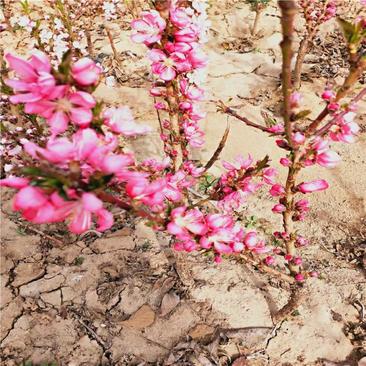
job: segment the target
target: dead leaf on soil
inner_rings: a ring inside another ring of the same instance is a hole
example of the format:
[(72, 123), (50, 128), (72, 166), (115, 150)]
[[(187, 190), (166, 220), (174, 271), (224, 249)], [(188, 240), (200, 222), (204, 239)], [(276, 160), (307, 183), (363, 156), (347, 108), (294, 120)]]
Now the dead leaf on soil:
[(174, 292), (170, 292), (165, 294), (162, 300), (160, 311), (160, 315), (164, 317), (164, 316), (168, 314), (178, 305), (180, 301), (180, 297), (175, 293)]
[(140, 330), (141, 330), (153, 324), (155, 319), (155, 314), (153, 310), (152, 310), (150, 306), (145, 304), (138, 310), (126, 321), (122, 322), (123, 325), (133, 329)]

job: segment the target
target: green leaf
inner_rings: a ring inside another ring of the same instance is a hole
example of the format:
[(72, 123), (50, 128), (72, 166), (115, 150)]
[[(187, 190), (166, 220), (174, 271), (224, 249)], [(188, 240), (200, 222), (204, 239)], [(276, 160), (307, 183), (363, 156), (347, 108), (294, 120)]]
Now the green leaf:
[(35, 176), (39, 176), (43, 177), (47, 176), (40, 168), (34, 167), (26, 167), (22, 169), (22, 171), (24, 175)]
[(90, 191), (96, 190), (96, 189), (105, 187), (110, 181), (113, 177), (115, 175), (111, 174), (109, 175), (107, 175), (96, 178), (92, 178), (89, 180), (88, 189)]
[(350, 43), (354, 34), (356, 30), (354, 24), (351, 23), (339, 17), (337, 19), (338, 24), (340, 25), (346, 39), (349, 43)]
[(294, 115), (296, 116), (293, 117), (293, 121), (295, 121), (303, 119), (307, 116), (313, 111), (309, 110), (304, 110)]
[(61, 74), (67, 79), (68, 76), (70, 72), (72, 57), (72, 53), (70, 49), (63, 55), (62, 60), (58, 68), (59, 73)]
[(259, 172), (260, 171), (268, 167), (269, 166), (268, 164), (270, 160), (269, 156), (267, 155), (266, 154), (265, 158), (260, 161), (258, 161), (255, 169)]

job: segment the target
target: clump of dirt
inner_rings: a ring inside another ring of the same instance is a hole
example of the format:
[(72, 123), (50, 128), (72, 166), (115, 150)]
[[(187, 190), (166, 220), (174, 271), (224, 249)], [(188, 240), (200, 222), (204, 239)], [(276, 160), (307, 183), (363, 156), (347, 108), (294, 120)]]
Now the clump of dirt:
[(248, 38), (238, 38), (228, 39), (222, 42), (221, 45), (222, 48), (227, 51), (235, 51), (239, 53), (245, 53), (252, 52), (255, 48), (254, 41), (247, 37)]
[(341, 31), (335, 30), (334, 32), (328, 33), (324, 36), (316, 36), (313, 41), (313, 45), (311, 51), (311, 56), (306, 59), (306, 63), (310, 64), (314, 63), (307, 75), (309, 78), (318, 77), (323, 77), (329, 79), (339, 76), (344, 78), (347, 74), (347, 70), (349, 65), (348, 61), (348, 51), (344, 37)]

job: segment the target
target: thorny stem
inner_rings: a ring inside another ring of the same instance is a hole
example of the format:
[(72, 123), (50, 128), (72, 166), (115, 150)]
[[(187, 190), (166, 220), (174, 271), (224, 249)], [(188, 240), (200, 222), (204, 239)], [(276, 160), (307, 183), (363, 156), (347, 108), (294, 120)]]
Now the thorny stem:
[(117, 205), (118, 207), (123, 209), (126, 211), (134, 211), (135, 214), (139, 217), (146, 219), (155, 223), (161, 224), (165, 222), (164, 221), (161, 217), (152, 216), (147, 212), (142, 209), (129, 204), (114, 196), (108, 193), (101, 191), (99, 192), (98, 193), (98, 197), (105, 202), (106, 202)]
[(167, 89), (167, 101), (169, 109), (169, 117), (171, 126), (172, 146), (174, 151), (173, 160), (174, 170), (175, 172), (179, 169), (182, 164), (183, 160), (183, 154), (180, 141), (181, 139), (180, 133), (179, 118), (179, 108), (177, 99), (174, 87), (173, 82), (168, 82), (166, 87)]
[[(294, 189), (296, 185), (296, 179), (300, 169), (299, 161), (300, 157), (300, 153), (297, 149), (293, 147), (292, 136), (291, 107), (290, 100), (292, 89), (292, 74), (291, 65), (293, 54), (292, 46), (294, 30), (294, 22), (296, 11), (296, 6), (294, 0), (279, 0), (279, 4), (282, 14), (281, 20), (283, 35), (283, 39), (281, 43), (281, 47), (283, 59), (282, 68), (282, 89), (284, 101), (283, 114), (286, 137), (289, 145), (292, 151), (292, 160), (289, 168), (286, 182), (284, 202), (286, 209), (283, 215), (283, 223), (285, 232), (289, 235), (289, 239), (285, 241), (287, 255), (296, 256), (296, 250), (295, 246), (296, 236), (293, 223), (294, 205)], [(289, 269), (292, 274), (298, 273), (299, 267), (289, 264)]]
[(205, 172), (212, 167), (217, 160), (218, 160), (221, 153), (225, 146), (230, 130), (230, 126), (228, 123), (227, 126), (223, 135), (222, 139), (221, 139), (219, 144), (212, 156), (206, 164), (204, 168), (205, 168)]
[[(294, 225), (293, 218), (295, 202), (294, 201), (294, 189), (296, 185), (296, 180), (301, 168), (299, 164), (300, 156), (301, 156), (299, 150), (295, 150), (293, 153), (293, 157), (290, 165), (286, 182), (285, 191), (285, 195), (284, 202), (286, 209), (283, 213), (283, 222), (284, 230), (290, 237), (285, 241), (286, 249), (286, 253), (294, 257), (296, 254), (296, 249), (295, 245), (296, 239), (296, 235), (294, 231)], [(300, 267), (293, 265), (290, 262), (289, 267), (291, 273), (294, 274), (298, 273)]]
[(232, 116), (243, 122), (248, 126), (261, 130), (261, 131), (269, 133), (273, 135), (283, 135), (283, 133), (279, 132), (276, 133), (269, 131), (267, 127), (258, 124), (251, 121), (247, 118), (243, 116), (239, 115), (239, 114), (229, 107), (228, 107), (221, 101), (218, 102), (218, 107), (220, 111), (224, 113)]
[(271, 267), (268, 266), (255, 260), (248, 255), (243, 253), (238, 256), (246, 261), (244, 263), (248, 263), (259, 270), (259, 271), (270, 274), (270, 275), (274, 275), (279, 278), (291, 284), (294, 284), (295, 282), (294, 278), (286, 274), (276, 270), (275, 268)]
[(294, 25), (294, 21), (296, 13), (297, 12), (295, 2), (292, 0), (279, 0), (279, 4), (282, 14), (281, 19), (283, 38), (280, 45), (282, 52), (282, 90), (284, 102), (283, 109), (283, 114), (286, 136), (289, 144), (292, 148), (292, 123), (290, 119), (291, 113), (291, 105), (290, 100), (292, 89), (292, 73), (291, 66), (293, 55), (293, 51), (292, 47), (293, 43)]
[[(166, 100), (169, 110), (169, 117), (171, 129), (170, 135), (172, 147), (174, 151), (172, 156), (173, 164), (173, 171), (176, 172), (181, 166), (183, 162), (183, 151), (182, 140), (180, 131), (179, 116), (179, 102), (176, 89), (174, 85), (174, 81), (170, 81), (165, 83), (167, 93)], [(160, 13), (161, 17), (165, 19), (168, 25), (167, 29), (168, 33), (172, 25), (169, 22), (169, 14), (170, 0), (158, 0), (154, 2), (156, 10)], [(168, 40), (169, 36), (167, 35), (161, 40), (163, 47)]]

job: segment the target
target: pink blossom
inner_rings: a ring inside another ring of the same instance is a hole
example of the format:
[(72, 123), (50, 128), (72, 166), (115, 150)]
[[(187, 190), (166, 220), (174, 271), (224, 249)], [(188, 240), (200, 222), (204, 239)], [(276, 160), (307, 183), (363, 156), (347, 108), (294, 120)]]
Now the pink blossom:
[(329, 137), (334, 141), (338, 141), (348, 143), (352, 143), (355, 141), (355, 137), (358, 133), (360, 128), (358, 124), (354, 121), (354, 117), (357, 115), (353, 112), (347, 112), (343, 117), (338, 123), (332, 126), (329, 133)]
[(282, 185), (278, 184), (274, 184), (271, 188), (269, 192), (273, 197), (276, 197), (284, 195), (285, 191), (285, 189)]
[(265, 263), (267, 266), (271, 266), (275, 264), (275, 260), (273, 256), (267, 256), (265, 259)]
[(290, 97), (290, 104), (291, 108), (295, 108), (299, 107), (299, 105), (303, 98), (301, 94), (300, 93), (295, 91), (295, 92), (292, 93)]
[(234, 210), (237, 210), (245, 201), (246, 195), (244, 192), (240, 191), (236, 191), (228, 194), (221, 200), (218, 203), (218, 207), (224, 211), (226, 212), (230, 212)]
[(192, 50), (193, 48), (192, 44), (187, 43), (183, 42), (167, 42), (165, 45), (165, 51), (166, 49), (169, 53), (180, 52), (185, 54)]
[(331, 90), (328, 89), (324, 91), (321, 96), (323, 100), (329, 101), (335, 98), (335, 93)]
[(282, 204), (276, 204), (272, 209), (273, 212), (276, 213), (282, 213), (286, 211), (286, 207)]
[(166, 27), (166, 23), (165, 21), (156, 10), (151, 10), (149, 11), (145, 11), (141, 13), (141, 19), (133, 20), (131, 26), (134, 32), (131, 37), (132, 40), (137, 43), (143, 43), (147, 46), (160, 41), (162, 32)]
[(296, 245), (299, 247), (304, 247), (308, 245), (309, 244), (309, 240), (305, 238), (302, 236), (298, 236), (296, 239)]
[(220, 255), (215, 255), (215, 258), (214, 259), (215, 263), (219, 264), (222, 263), (222, 256)]
[(196, 101), (203, 100), (204, 96), (204, 90), (192, 84), (189, 84), (188, 80), (184, 78), (183, 78), (179, 80), (180, 89), (181, 93), (188, 99), (192, 101)]
[(93, 118), (92, 109), (96, 103), (93, 97), (88, 93), (82, 91), (70, 92), (68, 86), (60, 85), (62, 86), (56, 86), (51, 93), (47, 96), (47, 100), (42, 100), (34, 102), (30, 102), (26, 103), (25, 108), (26, 113), (33, 114), (37, 114), (45, 118), (50, 125), (51, 131), (53, 135), (63, 133), (67, 128), (70, 121), (80, 127), (88, 127)]
[(295, 207), (298, 211), (303, 212), (308, 212), (310, 210), (310, 206), (309, 201), (305, 199), (301, 199), (295, 203)]
[(207, 228), (204, 222), (203, 214), (197, 209), (192, 209), (187, 211), (186, 207), (179, 207), (174, 209), (171, 213), (171, 220), (167, 227), (167, 229), (170, 234), (174, 235), (180, 239), (184, 240), (192, 234), (203, 235), (207, 232)]
[(300, 257), (297, 257), (293, 258), (293, 263), (296, 265), (301, 265), (302, 263), (302, 258)]
[(54, 78), (51, 74), (51, 65), (46, 55), (39, 51), (35, 51), (29, 60), (27, 61), (7, 53), (5, 57), (9, 64), (10, 69), (14, 70), (19, 77), (19, 79), (9, 79), (5, 80), (5, 84), (11, 87), (15, 93), (21, 92), (10, 97), (11, 103), (15, 104), (31, 102), (36, 102), (48, 97), (48, 96), (54, 89), (56, 82)]
[(289, 146), (287, 142), (286, 141), (282, 139), (279, 139), (275, 141), (278, 147), (288, 150), (289, 150)]
[(275, 183), (275, 178), (278, 174), (277, 170), (274, 168), (267, 168), (263, 170), (263, 174), (262, 176), (265, 183), (272, 185)]
[(203, 140), (204, 135), (203, 131), (199, 128), (197, 124), (192, 121), (186, 120), (183, 124), (184, 131), (185, 135), (185, 137), (190, 145), (194, 148), (201, 148), (204, 144), (204, 138)]
[(329, 103), (328, 106), (328, 110), (332, 111), (336, 111), (340, 109), (340, 104), (335, 102), (331, 102), (333, 103)]
[(303, 282), (305, 280), (304, 276), (300, 273), (296, 274), (295, 277), (296, 281), (301, 282)]
[(271, 248), (265, 245), (265, 242), (262, 240), (261, 240), (257, 243), (256, 247), (252, 248), (252, 251), (256, 254), (263, 254), (267, 253), (271, 251)]
[(133, 116), (129, 107), (123, 106), (118, 108), (112, 107), (105, 110), (103, 114), (104, 120), (104, 124), (109, 127), (112, 131), (116, 133), (120, 133), (126, 136), (134, 136), (147, 133), (153, 130), (148, 126), (135, 123)]
[(273, 126), (272, 126), (267, 129), (269, 132), (276, 133), (283, 133), (284, 131), (284, 125), (282, 124), (277, 124)]
[(336, 166), (341, 160), (341, 158), (336, 152), (329, 150), (326, 151), (321, 153), (317, 155), (316, 160), (317, 163), (322, 166), (328, 168), (332, 168)]
[(79, 85), (84, 86), (95, 85), (97, 82), (101, 73), (101, 68), (96, 65), (92, 59), (86, 58), (81, 58), (76, 63), (72, 65), (71, 69), (71, 73), (73, 78)]
[(208, 62), (208, 58), (207, 54), (204, 53), (201, 48), (195, 47), (188, 53), (188, 58), (192, 66), (192, 68), (197, 69), (204, 68), (207, 66)]
[(300, 133), (301, 132), (297, 132), (293, 134), (292, 138), (295, 143), (301, 145), (299, 144), (303, 144), (305, 142), (305, 138), (304, 134)]
[(291, 254), (286, 254), (284, 257), (285, 261), (290, 262), (288, 261), (292, 261), (293, 257)]
[(29, 186), (25, 186), (20, 189), (15, 196), (13, 203), (13, 209), (16, 211), (21, 211), (26, 212), (30, 210), (35, 210), (43, 206), (47, 202), (48, 198), (46, 194), (40, 188), (36, 187)]
[(175, 40), (178, 42), (182, 42), (189, 43), (196, 42), (198, 39), (199, 32), (196, 26), (192, 25), (191, 25), (187, 27), (179, 30), (174, 33)]
[(29, 182), (29, 180), (28, 179), (14, 176), (8, 176), (7, 178), (1, 179), (0, 180), (0, 187), (8, 187), (18, 189), (24, 188), (24, 187), (28, 186)]
[(243, 237), (243, 230), (239, 226), (235, 224), (231, 216), (224, 215), (220, 214), (211, 214), (206, 217), (206, 222), (208, 231), (205, 236), (201, 237), (200, 242), (201, 247), (207, 249), (213, 247), (216, 253), (223, 254), (237, 253), (242, 251), (244, 248), (244, 244), (241, 242)]
[(305, 193), (309, 193), (321, 191), (326, 190), (329, 186), (330, 185), (326, 181), (322, 179), (318, 179), (310, 182), (302, 183), (296, 187), (301, 192), (305, 194)]
[(182, 251), (191, 252), (197, 250), (198, 246), (196, 242), (194, 240), (190, 240), (189, 239), (182, 241), (178, 241), (174, 243), (174, 249), (177, 251)]
[(289, 167), (291, 164), (291, 160), (287, 158), (281, 158), (280, 160), (280, 164), (286, 167)]
[(149, 52), (148, 56), (152, 63), (152, 69), (153, 73), (159, 76), (162, 80), (166, 81), (170, 81), (174, 79), (179, 72), (184, 72), (190, 70), (192, 66), (183, 53), (178, 52), (172, 53), (169, 57), (162, 51), (158, 49), (154, 49)]
[(103, 208), (103, 202), (92, 193), (83, 193), (80, 199), (73, 201), (65, 201), (58, 195), (54, 193), (51, 197), (51, 201), (55, 208), (54, 216), (54, 220), (58, 222), (60, 221), (69, 220), (69, 224), (68, 226), (70, 231), (76, 234), (81, 234), (91, 228), (92, 220), (92, 215), (96, 215), (98, 225), (96, 230), (100, 231), (104, 231), (110, 228), (113, 224), (113, 215)]
[(188, 13), (186, 8), (180, 7), (176, 7), (178, 8), (173, 7), (170, 11), (170, 20), (175, 26), (180, 28), (184, 28), (191, 24), (192, 20), (191, 16)]
[(252, 165), (253, 161), (253, 157), (250, 155), (248, 155), (248, 158), (245, 158), (241, 155), (235, 156), (234, 163), (226, 162), (228, 161), (223, 161), (222, 164), (224, 168), (230, 171), (239, 170), (246, 170)]
[(253, 249), (258, 243), (258, 239), (257, 234), (255, 231), (251, 231), (247, 233), (246, 234), (244, 238), (244, 243), (248, 249)]

